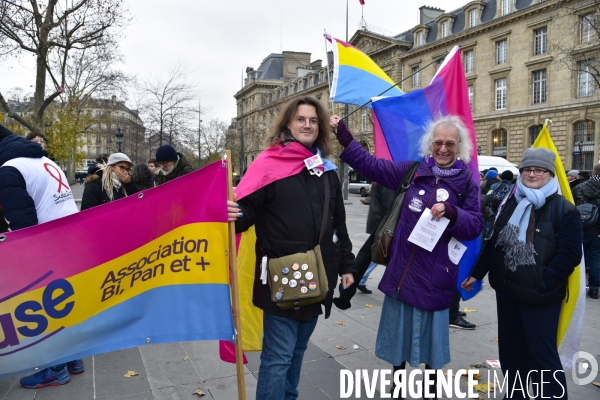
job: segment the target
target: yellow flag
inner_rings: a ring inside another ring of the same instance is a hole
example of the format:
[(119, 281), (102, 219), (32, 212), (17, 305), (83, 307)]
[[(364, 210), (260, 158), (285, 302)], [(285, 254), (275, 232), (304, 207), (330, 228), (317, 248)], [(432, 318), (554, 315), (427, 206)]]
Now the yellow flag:
[[(568, 279), (567, 295), (563, 302), (560, 315), (557, 336), (557, 345), (559, 353), (564, 370), (571, 370), (573, 366), (573, 356), (579, 349), (582, 333), (583, 321), (585, 309), (585, 267), (583, 257), (581, 263), (575, 269)], [(555, 167), (556, 175), (561, 193), (567, 200), (574, 204), (574, 201), (562, 162), (548, 130), (545, 124), (540, 133), (532, 146), (534, 148), (544, 148), (552, 151), (556, 154)]]

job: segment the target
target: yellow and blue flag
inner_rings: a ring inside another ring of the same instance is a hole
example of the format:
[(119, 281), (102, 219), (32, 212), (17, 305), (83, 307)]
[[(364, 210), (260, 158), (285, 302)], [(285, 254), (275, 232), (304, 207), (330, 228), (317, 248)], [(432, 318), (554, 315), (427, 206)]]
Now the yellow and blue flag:
[(398, 96), (404, 93), (397, 87), (391, 88), (395, 83), (369, 56), (350, 44), (339, 39), (338, 40), (326, 34), (326, 38), (333, 44), (334, 62), (334, 70), (330, 94), (330, 98), (337, 103), (356, 105), (362, 105), (368, 102), (371, 98), (379, 95), (387, 89), (391, 89), (384, 94), (387, 96)]

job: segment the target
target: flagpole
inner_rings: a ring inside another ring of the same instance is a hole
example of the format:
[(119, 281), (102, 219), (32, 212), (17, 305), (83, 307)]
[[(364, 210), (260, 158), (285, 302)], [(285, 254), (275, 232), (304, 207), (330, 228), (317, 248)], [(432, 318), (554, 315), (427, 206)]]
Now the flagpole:
[[(376, 96), (373, 97), (377, 97), (381, 96), (390, 90), (399, 85), (403, 82), (410, 78), (414, 75), (422, 71), (429, 66), (438, 61), (445, 58), (447, 56), (442, 56), (438, 58), (429, 63), (421, 69), (409, 75), (400, 81), (391, 86), (387, 89)], [(341, 119), (344, 119), (348, 117), (359, 110), (363, 108), (367, 105), (373, 101), (369, 100), (356, 109), (349, 113), (347, 113), (347, 107), (345, 110), (346, 115)]]
[(326, 56), (325, 61), (326, 59), (327, 72), (327, 76), (329, 95), (331, 110), (331, 114), (335, 114), (333, 98), (332, 100), (331, 95), (331, 85), (329, 69), (329, 62), (327, 48), (327, 33), (325, 29), (324, 30), (324, 37)]
[[(235, 339), (236, 369), (238, 392), (238, 400), (246, 400), (242, 342), (241, 321), (239, 301), (238, 270), (236, 252), (235, 227), (235, 221), (228, 222), (228, 237), (229, 251), (228, 249), (229, 260), (231, 293), (232, 305), (234, 321), (234, 325), (236, 333)], [(233, 181), (232, 172), (231, 151), (226, 149), (225, 156), (227, 161), (228, 193), (227, 197), (229, 201), (233, 201)]]
[[(340, 175), (342, 182), (342, 190), (343, 200), (347, 201), (349, 197), (349, 187), (348, 168), (346, 164), (343, 160), (340, 160)], [(345, 40), (348, 44), (348, 0), (346, 0), (346, 35)], [(349, 128), (348, 110), (348, 106), (346, 103), (344, 106), (344, 114), (346, 114), (346, 117), (343, 117), (345, 123)]]

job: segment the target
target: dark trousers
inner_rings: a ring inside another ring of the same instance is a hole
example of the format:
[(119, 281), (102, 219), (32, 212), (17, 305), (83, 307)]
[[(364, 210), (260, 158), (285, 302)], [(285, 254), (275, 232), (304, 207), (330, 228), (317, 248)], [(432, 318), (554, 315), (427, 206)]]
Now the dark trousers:
[[(536, 395), (542, 398), (542, 391), (545, 398), (568, 399), (566, 382), (557, 348), (557, 332), (561, 303), (539, 306), (533, 306), (527, 305), (497, 293), (498, 334), (499, 354), (501, 366), (504, 376), (508, 376), (507, 384), (508, 390), (505, 399), (528, 399)], [(526, 382), (528, 375), (533, 387), (529, 389)], [(517, 376), (519, 372), (520, 382)]]
[(349, 308), (351, 298), (356, 294), (357, 286), (363, 277), (371, 262), (371, 249), (374, 239), (374, 234), (371, 234), (361, 248), (356, 256), (355, 261), (356, 273), (353, 274), (354, 282), (350, 287), (343, 289), (340, 283), (339, 290), (340, 294), (339, 298), (334, 300), (334, 302), (338, 308), (345, 309)]
[(452, 300), (449, 310), (449, 320), (450, 322), (454, 320), (459, 317), (459, 312), (461, 296), (459, 291), (457, 290)]

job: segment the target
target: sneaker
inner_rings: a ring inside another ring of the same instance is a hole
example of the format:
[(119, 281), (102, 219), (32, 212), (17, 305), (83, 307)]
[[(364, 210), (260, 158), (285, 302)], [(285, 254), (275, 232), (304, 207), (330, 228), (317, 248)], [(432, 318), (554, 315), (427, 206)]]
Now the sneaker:
[(363, 293), (367, 294), (371, 294), (372, 292), (372, 290), (367, 289), (366, 285), (357, 285), (357, 289), (361, 291)]
[(593, 299), (598, 299), (599, 297), (599, 289), (590, 289), (588, 292), (589, 297), (591, 297)]
[(40, 371), (34, 374), (20, 379), (21, 385), (25, 388), (33, 389), (37, 389), (49, 386), (57, 386), (67, 384), (70, 380), (70, 376), (66, 366), (64, 366), (63, 369), (58, 372), (53, 372), (51, 368), (47, 368)]
[(457, 317), (457, 318), (450, 322), (449, 325), (450, 327), (455, 328), (463, 329), (472, 330), (476, 328), (475, 324), (469, 322), (461, 317)]
[(74, 374), (76, 375), (85, 372), (85, 368), (82, 359), (78, 359), (67, 363), (67, 367), (70, 374)]
[(467, 313), (463, 311), (459, 311), (458, 314), (460, 317), (466, 317)]

